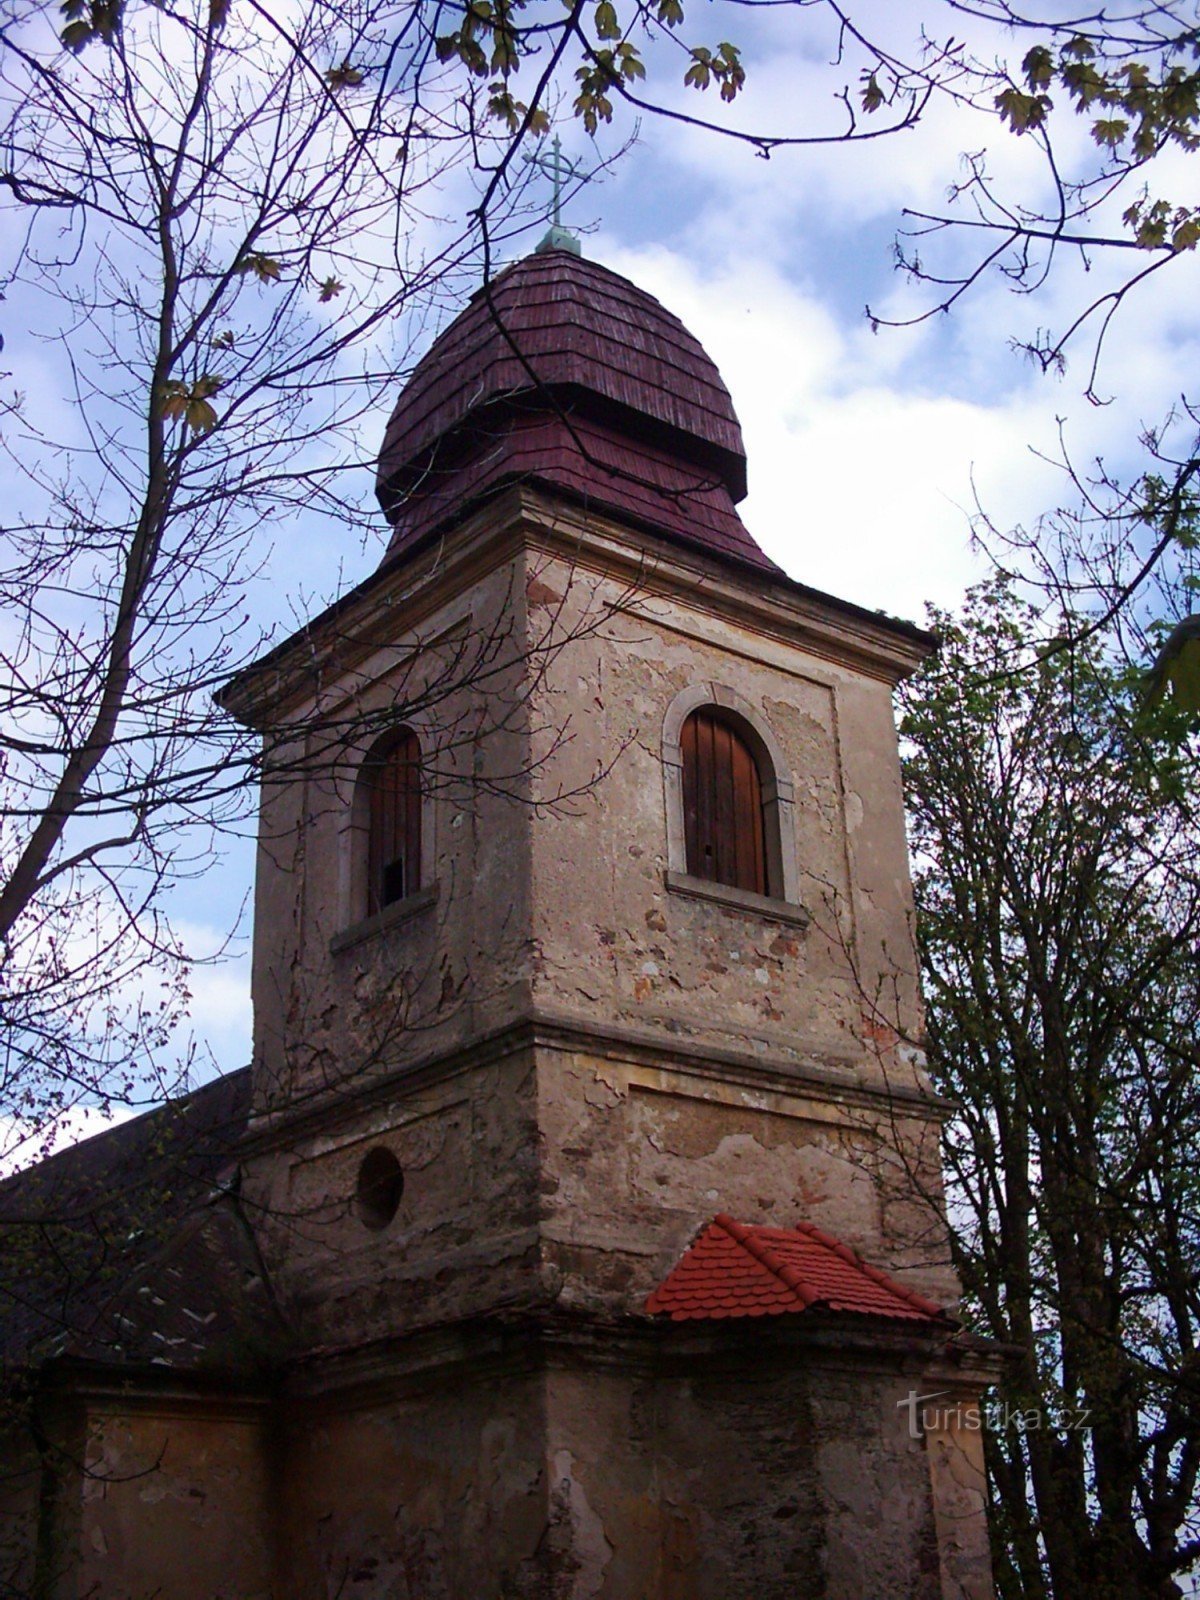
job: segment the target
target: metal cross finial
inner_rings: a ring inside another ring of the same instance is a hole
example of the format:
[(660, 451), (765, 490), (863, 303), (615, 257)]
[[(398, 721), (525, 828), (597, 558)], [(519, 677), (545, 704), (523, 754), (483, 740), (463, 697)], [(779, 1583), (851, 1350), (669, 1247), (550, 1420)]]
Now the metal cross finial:
[(560, 137), (556, 134), (553, 140), (550, 154), (531, 155), (529, 159), (537, 168), (551, 178), (553, 184), (552, 197), (551, 224), (556, 228), (561, 227), (561, 195), (563, 181), (575, 177), (579, 165), (562, 155)]
[(551, 226), (537, 247), (537, 254), (552, 250), (563, 250), (580, 255), (580, 245), (575, 235), (561, 226), (561, 204), (563, 181), (578, 177), (580, 163), (572, 161), (563, 155), (559, 138), (556, 133), (549, 154), (531, 154), (525, 158), (552, 180)]

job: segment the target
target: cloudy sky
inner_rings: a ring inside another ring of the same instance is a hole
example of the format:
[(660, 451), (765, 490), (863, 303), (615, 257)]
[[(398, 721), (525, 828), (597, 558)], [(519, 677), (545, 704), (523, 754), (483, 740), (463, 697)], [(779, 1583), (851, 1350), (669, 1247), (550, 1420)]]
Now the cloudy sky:
[[(930, 293), (894, 270), (893, 247), (903, 208), (937, 211), (962, 173), (961, 152), (983, 148), (1007, 195), (1037, 201), (1045, 180), (1030, 144), (949, 103), (935, 103), (918, 129), (861, 145), (777, 149), (767, 161), (747, 145), (653, 116), (621, 116), (596, 148), (567, 116), (562, 125), (565, 148), (587, 169), (635, 135), (634, 148), (570, 200), (565, 220), (581, 231), (584, 251), (654, 293), (698, 335), (723, 373), (744, 428), (751, 490), (743, 515), (762, 546), (796, 578), (864, 605), (919, 620), (926, 600), (950, 606), (987, 561), (969, 542), (976, 503), (1000, 528), (1032, 524), (1067, 495), (1062, 475), (1049, 461), (1063, 437), (1076, 461), (1136, 472), (1141, 429), (1163, 423), (1196, 370), (1200, 329), (1194, 255), (1182, 258), (1123, 308), (1106, 341), (1094, 405), (1086, 396), (1092, 344), (1078, 339), (1064, 374), (1044, 375), (1011, 345), (1045, 327), (1060, 328), (1127, 263), (1067, 253), (1037, 295), (1021, 296), (998, 274), (982, 280), (952, 313), (903, 329), (872, 330), (863, 308), (898, 321), (928, 306)], [(731, 111), (679, 87), (680, 65), (667, 51), (651, 59), (651, 90), (667, 107), (720, 117), (763, 134), (839, 127), (838, 89), (855, 86), (856, 64), (831, 66), (835, 43), (811, 10), (717, 6), (695, 12), (697, 38), (714, 41), (725, 31), (742, 44), (749, 88)], [(231, 945), (226, 937), (252, 889), (250, 842), (230, 840), (218, 868), (189, 887), (176, 917), (197, 955), (225, 949), (225, 959), (194, 972), (192, 1024), (220, 1068), (241, 1066), (249, 1056), (248, 910)], [(381, 554), (314, 523), (267, 549), (254, 603), (262, 625), (288, 632), (302, 613), (368, 573)], [(871, 3), (861, 9), (910, 53), (917, 21), (937, 9)], [(953, 235), (923, 246), (926, 264), (952, 271), (980, 243)], [(1089, 155), (1083, 126), (1066, 129), (1062, 156), (1068, 167)], [(1188, 196), (1182, 159), (1162, 174), (1162, 190)], [(468, 177), (461, 173), (443, 209), (466, 209)], [(1000, 33), (977, 41), (982, 53), (1017, 52)]]
[[(987, 147), (990, 169), (1026, 201), (1046, 193), (1037, 152), (987, 120), (937, 102), (917, 129), (861, 145), (780, 149), (766, 161), (743, 143), (648, 116), (617, 121), (598, 149), (570, 122), (563, 129), (565, 149), (587, 170), (634, 131), (638, 141), (612, 168), (571, 198), (564, 219), (580, 230), (584, 251), (657, 295), (701, 339), (724, 376), (744, 427), (751, 485), (744, 518), (763, 547), (796, 578), (869, 607), (920, 620), (926, 601), (950, 606), (988, 561), (971, 543), (971, 517), (978, 504), (999, 528), (1032, 524), (1069, 494), (1055, 459), (1061, 437), (1084, 468), (1098, 456), (1115, 470), (1137, 471), (1141, 429), (1162, 424), (1197, 369), (1200, 329), (1194, 256), (1180, 262), (1125, 307), (1107, 337), (1097, 387), (1105, 405), (1086, 398), (1093, 345), (1078, 339), (1063, 374), (1046, 375), (1011, 345), (1045, 327), (1062, 328), (1125, 264), (1067, 254), (1036, 297), (1018, 295), (998, 274), (985, 278), (952, 313), (906, 329), (872, 328), (863, 308), (899, 321), (928, 306), (930, 293), (895, 271), (893, 246), (905, 207), (936, 212), (963, 173), (962, 152)], [(840, 127), (836, 94), (854, 71), (831, 66), (832, 39), (793, 10), (721, 13), (716, 7), (699, 15), (700, 37), (717, 39), (722, 24), (743, 44), (748, 90), (725, 116), (731, 124), (767, 133)], [(223, 1067), (236, 1066), (249, 1055), (245, 955), (196, 973), (194, 1022)], [(188, 929), (199, 947), (219, 948), (226, 918), (248, 889), (249, 852), (232, 849)], [(678, 65), (666, 54), (651, 61), (653, 92), (663, 104), (721, 119), (720, 105), (680, 88)], [(313, 538), (306, 589), (320, 595), (334, 583), (327, 538)], [(911, 54), (914, 7), (874, 6), (874, 15)], [(940, 241), (939, 266), (961, 265), (978, 243), (953, 237)], [(377, 557), (370, 551), (342, 553), (344, 582), (363, 576)], [(1087, 161), (1089, 140), (1082, 125), (1063, 140), (1067, 160)], [(995, 32), (980, 50), (1013, 54), (1012, 41)]]

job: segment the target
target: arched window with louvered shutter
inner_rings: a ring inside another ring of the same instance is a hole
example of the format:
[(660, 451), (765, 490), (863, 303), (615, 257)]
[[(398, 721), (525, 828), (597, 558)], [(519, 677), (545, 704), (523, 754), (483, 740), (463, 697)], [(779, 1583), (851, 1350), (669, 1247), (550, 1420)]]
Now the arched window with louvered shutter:
[(762, 776), (754, 753), (729, 716), (710, 706), (692, 712), (682, 726), (680, 737), (682, 764), (685, 846), (688, 873), (697, 878), (762, 895), (777, 892), (769, 882)]
[(410, 729), (401, 729), (387, 735), (372, 750), (364, 763), (362, 777), (367, 799), (367, 916), (376, 914), (388, 906), (415, 893), (421, 886), (421, 756), (418, 738)]

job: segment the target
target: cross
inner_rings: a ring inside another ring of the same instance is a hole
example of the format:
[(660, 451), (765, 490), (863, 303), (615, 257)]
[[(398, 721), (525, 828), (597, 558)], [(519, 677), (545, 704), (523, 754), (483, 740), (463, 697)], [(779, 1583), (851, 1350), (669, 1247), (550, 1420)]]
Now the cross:
[(527, 159), (542, 172), (551, 178), (553, 183), (551, 221), (554, 228), (561, 227), (561, 193), (563, 181), (576, 177), (579, 163), (571, 161), (562, 155), (560, 137), (556, 134), (553, 140), (550, 155), (530, 155)]

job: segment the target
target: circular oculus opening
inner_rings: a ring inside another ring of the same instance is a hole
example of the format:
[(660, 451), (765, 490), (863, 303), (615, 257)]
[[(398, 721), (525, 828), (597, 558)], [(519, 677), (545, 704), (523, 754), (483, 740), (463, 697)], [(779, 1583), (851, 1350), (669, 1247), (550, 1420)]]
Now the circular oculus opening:
[(355, 1208), (360, 1221), (368, 1228), (376, 1231), (385, 1228), (395, 1217), (403, 1195), (404, 1177), (400, 1164), (391, 1151), (384, 1147), (376, 1147), (365, 1156), (360, 1166), (356, 1183)]

